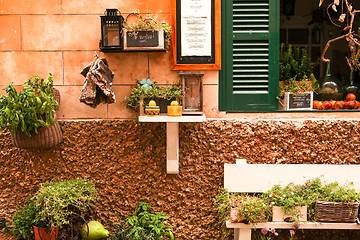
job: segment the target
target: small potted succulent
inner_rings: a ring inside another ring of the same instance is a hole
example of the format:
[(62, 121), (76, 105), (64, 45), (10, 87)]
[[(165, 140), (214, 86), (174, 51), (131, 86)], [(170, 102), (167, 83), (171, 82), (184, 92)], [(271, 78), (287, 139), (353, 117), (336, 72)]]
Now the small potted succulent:
[(61, 130), (56, 118), (56, 110), (59, 106), (59, 100), (54, 100), (54, 92), (56, 91), (58, 97), (59, 95), (58, 91), (53, 89), (53, 78), (51, 72), (46, 80), (38, 76), (28, 79), (23, 85), (23, 89), (18, 92), (13, 85), (13, 82), (4, 88), (8, 96), (0, 95), (0, 130), (8, 129), (10, 131), (14, 145), (21, 148), (46, 148), (54, 146), (62, 141), (62, 135)]
[[(124, 50), (125, 51), (163, 51), (168, 50), (170, 46), (171, 34), (171, 28), (166, 22), (159, 24), (154, 19), (148, 18), (144, 19), (140, 14), (136, 13), (130, 13), (127, 17), (123, 24)], [(130, 15), (135, 15), (139, 18), (133, 23), (129, 23), (128, 19)]]
[(177, 100), (181, 104), (183, 96), (183, 92), (179, 84), (173, 84), (159, 85), (155, 82), (154, 82), (149, 79), (144, 79), (141, 81), (136, 80), (136, 84), (131, 86), (131, 91), (130, 95), (126, 99), (126, 104), (128, 108), (136, 112), (140, 111), (140, 115), (142, 115), (144, 111), (144, 107), (148, 106), (149, 102), (153, 99), (159, 107), (160, 105), (160, 113), (167, 113), (167, 108), (173, 100)]
[(41, 184), (39, 189), (32, 198), (26, 201), (25, 205), (16, 212), (13, 216), (13, 222), (12, 231), (14, 235), (22, 239), (31, 239), (40, 240), (40, 238), (44, 239), (44, 236), (50, 236), (53, 240), (57, 236), (59, 231), (66, 231), (66, 226), (73, 225), (76, 218), (81, 221), (78, 229), (72, 229), (71, 232), (77, 232), (80, 237), (80, 231), (85, 219), (86, 215), (90, 212), (90, 208), (97, 197), (97, 192), (93, 183), (86, 179), (75, 179), (73, 180), (48, 182)]

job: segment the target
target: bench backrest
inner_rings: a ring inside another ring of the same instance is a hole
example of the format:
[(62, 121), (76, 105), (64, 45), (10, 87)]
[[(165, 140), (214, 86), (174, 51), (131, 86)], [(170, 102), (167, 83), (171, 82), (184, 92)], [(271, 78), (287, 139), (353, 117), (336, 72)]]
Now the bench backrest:
[(358, 191), (360, 192), (360, 165), (344, 165), (322, 164), (247, 164), (245, 159), (238, 159), (236, 164), (225, 164), (224, 169), (224, 188), (231, 192), (263, 192), (271, 189), (274, 185), (279, 184), (285, 186), (290, 183), (301, 184), (318, 177), (323, 181), (328, 183), (337, 181), (342, 186), (349, 184)]

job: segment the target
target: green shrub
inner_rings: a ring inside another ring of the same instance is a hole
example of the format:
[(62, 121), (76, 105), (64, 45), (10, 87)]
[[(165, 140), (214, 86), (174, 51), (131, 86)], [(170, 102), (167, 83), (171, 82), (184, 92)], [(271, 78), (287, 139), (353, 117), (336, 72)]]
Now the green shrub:
[(40, 184), (40, 188), (34, 197), (34, 202), (37, 212), (35, 220), (35, 225), (42, 227), (50, 227), (61, 226), (69, 223), (69, 218), (74, 212), (80, 214), (86, 212), (96, 199), (97, 193), (95, 186), (90, 180), (82, 179), (75, 179), (73, 180), (48, 182)]
[(13, 222), (10, 228), (14, 235), (22, 239), (34, 239), (33, 225), (40, 227), (53, 227), (57, 226), (61, 227), (65, 224), (69, 224), (69, 220), (73, 214), (81, 215), (87, 212), (94, 201), (95, 201), (97, 194), (94, 184), (90, 181), (85, 179), (74, 179), (76, 180), (58, 181), (48, 182), (40, 184), (40, 188), (33, 197), (26, 201), (24, 206), (21, 207), (13, 216)]
[(164, 224), (163, 221), (168, 219), (169, 217), (163, 213), (153, 212), (153, 208), (148, 204), (143, 202), (139, 202), (138, 208), (134, 212), (132, 217), (128, 217), (124, 223), (119, 219), (119, 224), (111, 224), (115, 229), (114, 233), (111, 234), (111, 238), (114, 240), (159, 240), (168, 239), (173, 240), (174, 236), (171, 230), (168, 230), (174, 226)]
[(26, 201), (24, 206), (20, 208), (19, 206), (19, 210), (12, 216), (13, 220), (11, 228), (10, 228), (13, 234), (17, 237), (21, 239), (34, 239), (34, 231), (33, 226), (36, 216), (37, 213), (33, 199), (31, 199)]

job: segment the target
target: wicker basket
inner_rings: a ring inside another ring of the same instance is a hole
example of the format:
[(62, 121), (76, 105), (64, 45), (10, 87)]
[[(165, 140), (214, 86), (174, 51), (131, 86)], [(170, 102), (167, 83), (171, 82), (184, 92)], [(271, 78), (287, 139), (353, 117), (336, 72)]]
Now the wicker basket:
[(316, 201), (315, 208), (315, 216), (318, 222), (343, 222), (350, 223), (355, 222), (358, 214), (359, 204), (359, 202), (355, 202), (354, 204), (349, 204), (336, 202)]
[(56, 119), (54, 125), (48, 125), (50, 126), (44, 128), (38, 129), (38, 134), (32, 134), (31, 137), (28, 136), (21, 131), (19, 130), (15, 132), (14, 136), (12, 136), (12, 141), (15, 146), (19, 148), (30, 149), (40, 149), (49, 148), (58, 144), (62, 141), (63, 138), (60, 126), (57, 120)]

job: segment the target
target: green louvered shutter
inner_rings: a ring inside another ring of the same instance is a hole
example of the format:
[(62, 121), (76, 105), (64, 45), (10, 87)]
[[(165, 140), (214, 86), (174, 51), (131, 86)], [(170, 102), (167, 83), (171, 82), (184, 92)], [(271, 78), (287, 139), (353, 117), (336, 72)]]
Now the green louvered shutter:
[(276, 97), (278, 93), (279, 51), (279, 0), (222, 0), (222, 67), (220, 82), (220, 110), (230, 112), (257, 112), (272, 111), (277, 109), (278, 103)]

